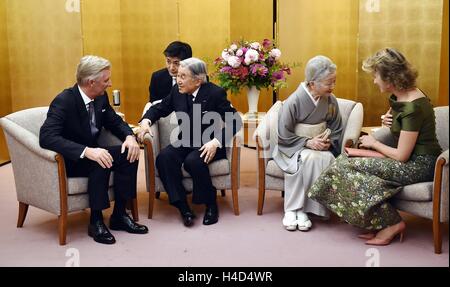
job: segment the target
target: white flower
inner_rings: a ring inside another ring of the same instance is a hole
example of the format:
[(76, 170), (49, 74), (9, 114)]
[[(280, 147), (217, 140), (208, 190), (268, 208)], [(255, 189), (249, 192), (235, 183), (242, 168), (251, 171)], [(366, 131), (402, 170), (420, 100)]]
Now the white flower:
[(252, 49), (250, 49), (246, 52), (245, 56), (245, 60), (244, 60), (247, 65), (252, 64), (250, 63), (256, 62), (259, 58), (259, 54), (256, 50)]
[(236, 55), (236, 56), (241, 57), (243, 55), (243, 51), (244, 50), (241, 49), (237, 50)]
[(226, 61), (228, 61), (228, 59), (230, 56), (230, 55), (227, 49), (224, 49), (221, 55), (222, 58)]
[(238, 57), (234, 56), (230, 56), (227, 61), (230, 66), (234, 68), (236, 68), (240, 66), (241, 65), (241, 61)]
[(259, 50), (260, 48), (260, 44), (258, 42), (254, 42), (250, 44), (250, 46), (252, 49)]
[(272, 49), (269, 53), (269, 55), (275, 59), (276, 60), (278, 60), (281, 56), (281, 52), (280, 50), (275, 48), (276, 49)]
[(235, 51), (238, 49), (237, 45), (236, 44), (232, 44), (230, 47), (230, 50)]

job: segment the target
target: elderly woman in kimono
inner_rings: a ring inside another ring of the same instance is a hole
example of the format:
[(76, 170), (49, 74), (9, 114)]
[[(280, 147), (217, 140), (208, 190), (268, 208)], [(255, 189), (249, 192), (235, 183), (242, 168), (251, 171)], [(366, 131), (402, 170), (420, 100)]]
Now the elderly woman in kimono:
[(285, 214), (282, 222), (286, 229), (290, 231), (296, 230), (307, 231), (312, 227), (312, 223), (307, 214), (310, 213), (327, 218), (329, 214), (325, 207), (306, 196), (307, 191), (324, 169), (328, 167), (339, 153), (342, 129), (342, 122), (336, 97), (332, 93), (336, 80), (336, 65), (328, 58), (324, 56), (316, 56), (308, 61), (305, 71), (305, 81), (301, 83), (297, 89), (284, 103), (279, 112), (278, 127), (278, 145), (274, 147), (273, 156), (274, 160), (283, 171), (285, 175), (284, 188), (285, 192), (284, 203)]

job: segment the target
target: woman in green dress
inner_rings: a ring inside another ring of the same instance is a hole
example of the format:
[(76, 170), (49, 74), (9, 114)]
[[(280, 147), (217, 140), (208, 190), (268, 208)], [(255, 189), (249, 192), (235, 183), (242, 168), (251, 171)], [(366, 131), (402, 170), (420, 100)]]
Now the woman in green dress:
[(390, 47), (379, 51), (364, 61), (362, 69), (372, 74), (374, 78), (374, 82), (382, 92), (390, 93), (390, 111), (392, 118), (390, 130), (397, 142), (397, 146), (393, 147), (383, 144), (370, 135), (360, 137), (361, 146), (375, 150), (383, 154), (386, 158), (350, 158), (345, 155), (339, 156), (336, 160), (318, 179), (308, 192), (308, 196), (322, 204), (350, 224), (366, 230), (370, 232), (358, 236), (367, 240), (365, 244), (378, 245), (388, 245), (398, 234), (402, 240), (406, 225), (395, 208), (389, 203), (389, 199), (399, 192), (401, 186), (433, 180), (435, 162), (441, 150), (436, 137), (434, 111), (429, 99), (423, 92), (416, 87), (417, 73), (410, 64), (400, 52)]

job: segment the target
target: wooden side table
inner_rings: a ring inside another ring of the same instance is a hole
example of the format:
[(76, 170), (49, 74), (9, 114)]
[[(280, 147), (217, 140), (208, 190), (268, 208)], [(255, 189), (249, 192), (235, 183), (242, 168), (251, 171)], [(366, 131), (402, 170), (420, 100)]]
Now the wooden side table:
[(376, 131), (377, 130), (383, 127), (381, 126), (369, 126), (365, 127), (362, 127), (361, 130), (361, 135), (369, 135)]

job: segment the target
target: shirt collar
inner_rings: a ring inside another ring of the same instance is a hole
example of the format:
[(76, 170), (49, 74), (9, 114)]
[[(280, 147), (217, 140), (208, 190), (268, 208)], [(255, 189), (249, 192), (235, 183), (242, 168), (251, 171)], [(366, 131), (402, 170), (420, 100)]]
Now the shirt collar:
[(200, 87), (197, 89), (192, 93), (193, 99), (195, 102), (195, 99), (199, 91)]
[(78, 87), (79, 91), (81, 95), (85, 105), (87, 105), (91, 102), (95, 100), (90, 99), (83, 91), (80, 87), (79, 85)]
[(309, 91), (307, 87), (306, 82), (302, 82), (301, 84), (304, 89), (308, 95), (311, 99), (315, 106), (317, 106), (320, 99), (320, 96), (316, 101)]

